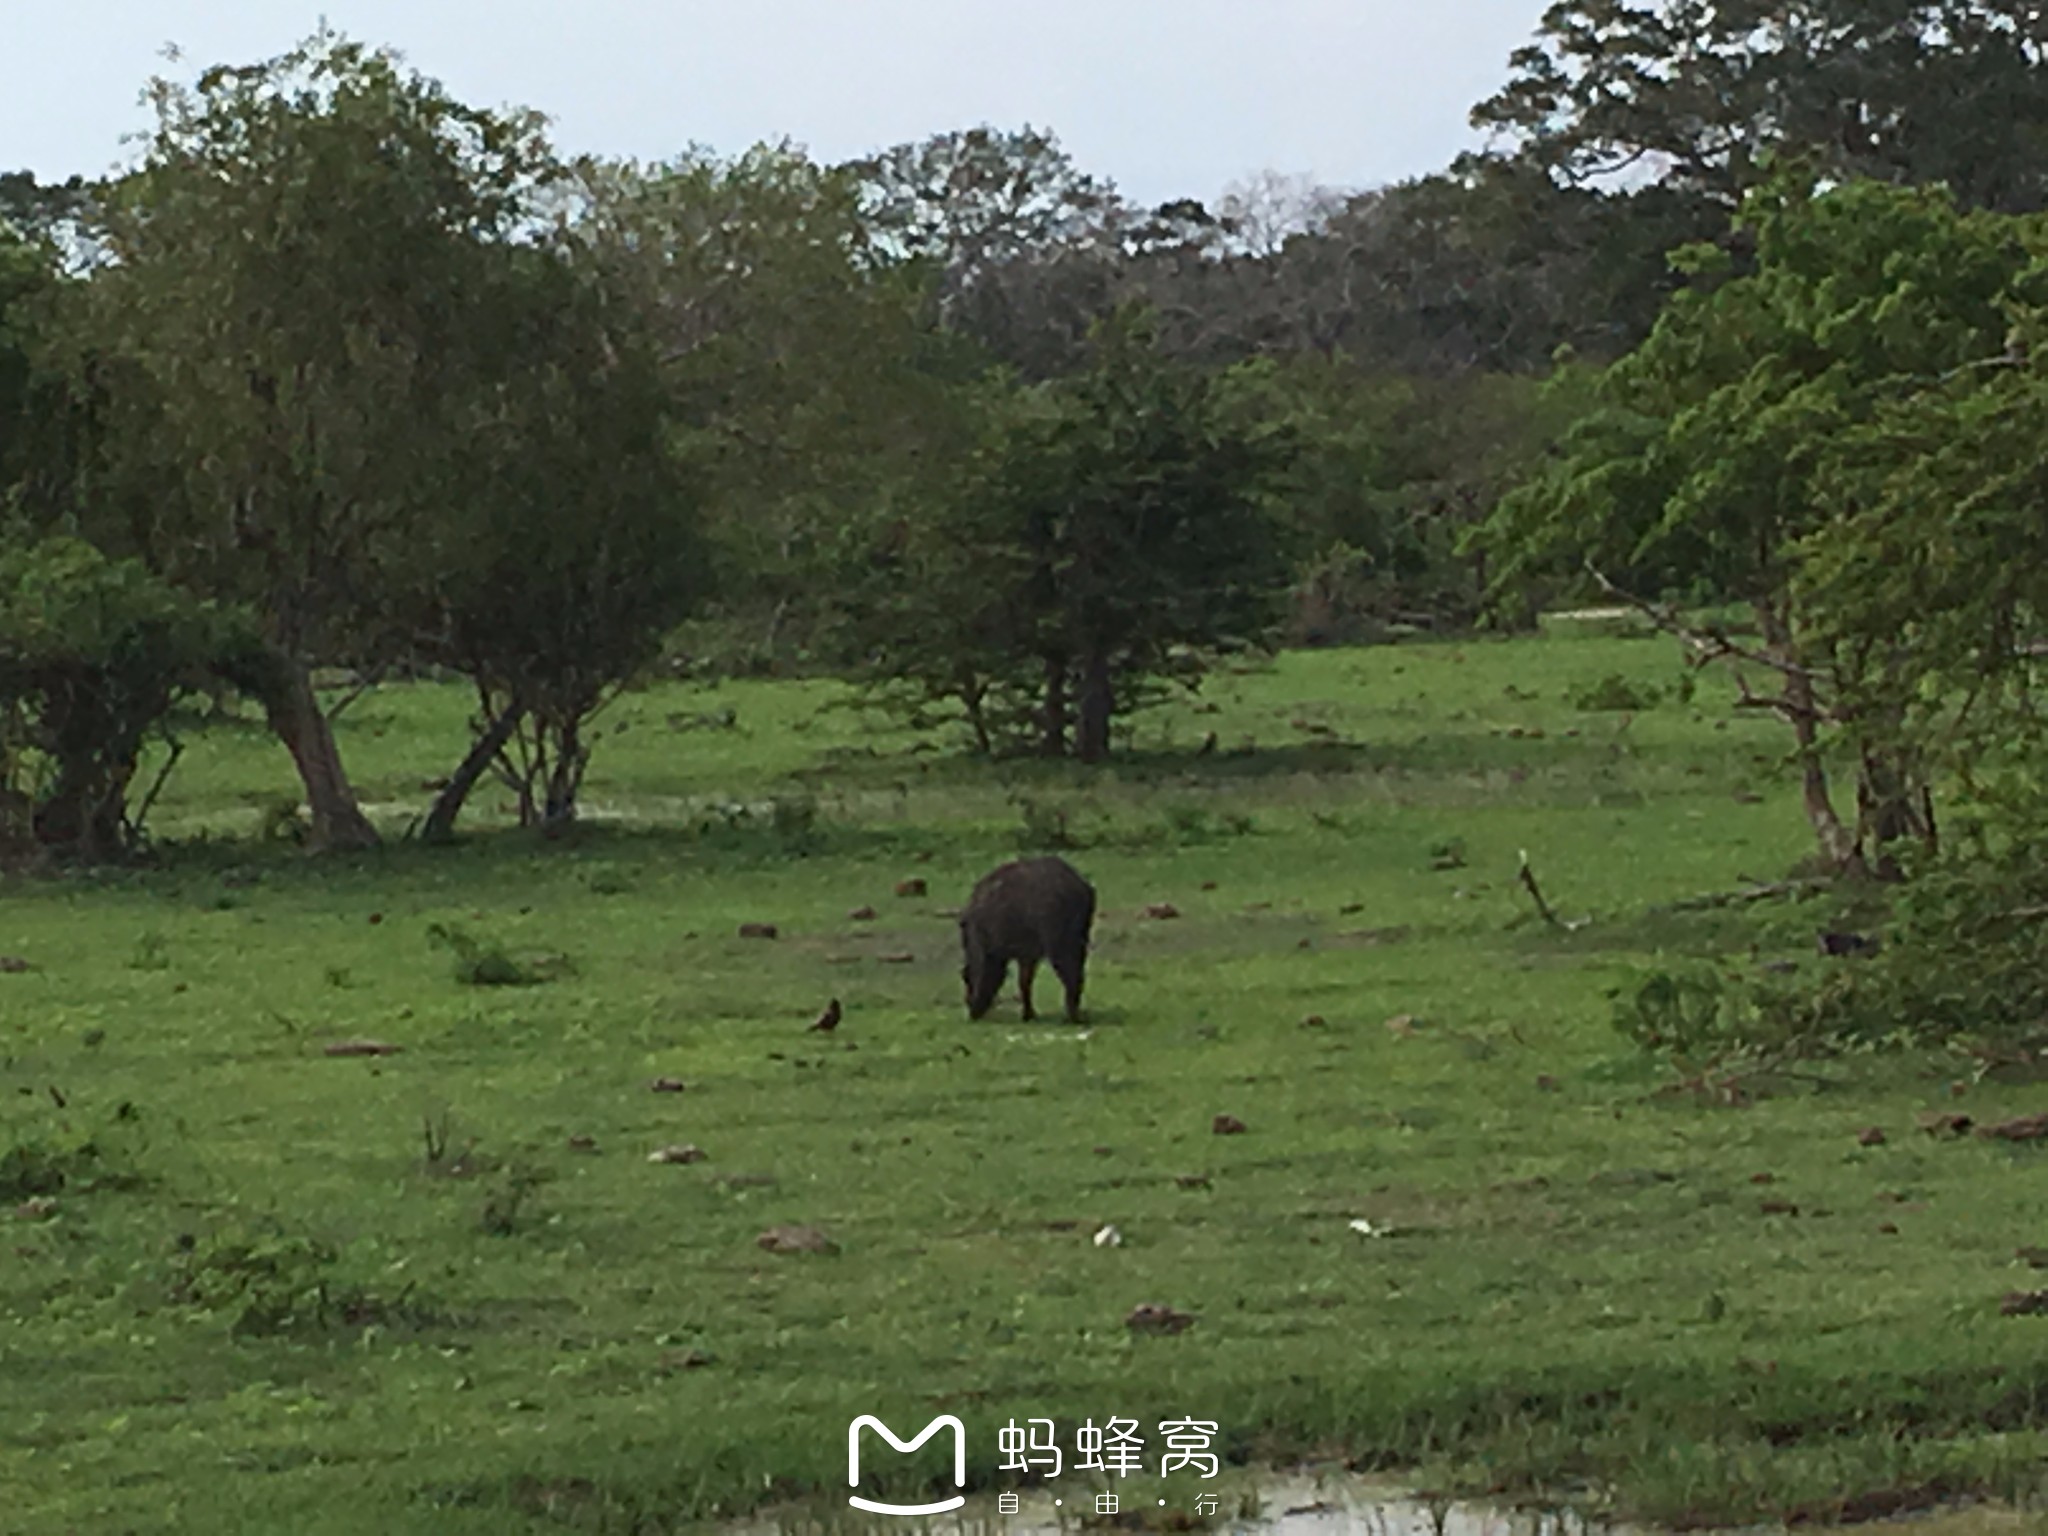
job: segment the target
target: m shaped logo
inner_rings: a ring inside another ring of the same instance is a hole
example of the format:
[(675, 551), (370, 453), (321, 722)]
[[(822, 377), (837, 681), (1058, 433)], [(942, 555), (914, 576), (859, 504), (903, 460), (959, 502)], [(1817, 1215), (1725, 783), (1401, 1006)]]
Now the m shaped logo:
[[(870, 1426), (896, 1450), (907, 1454), (913, 1453), (942, 1428), (950, 1428), (954, 1438), (954, 1479), (956, 1487), (964, 1490), (966, 1477), (965, 1427), (956, 1415), (943, 1415), (931, 1421), (912, 1439), (906, 1442), (874, 1415), (863, 1415), (850, 1423), (848, 1439), (849, 1486), (857, 1489), (860, 1484), (860, 1438), (863, 1427)], [(868, 1500), (856, 1493), (849, 1497), (850, 1506), (872, 1513), (907, 1516), (921, 1516), (944, 1513), (964, 1507), (964, 1492), (949, 1499), (921, 1505), (898, 1505)]]

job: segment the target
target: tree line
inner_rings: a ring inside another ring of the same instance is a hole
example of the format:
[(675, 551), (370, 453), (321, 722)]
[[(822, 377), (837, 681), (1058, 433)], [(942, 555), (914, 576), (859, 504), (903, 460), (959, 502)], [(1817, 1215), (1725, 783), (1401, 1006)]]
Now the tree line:
[[(785, 143), (643, 164), (559, 154), (538, 114), (471, 107), (389, 54), (324, 30), (278, 58), (150, 84), (155, 125), (131, 169), (94, 184), (0, 175), (0, 834), (12, 851), (109, 858), (132, 847), (154, 786), (136, 779), (180, 700), (229, 689), (256, 702), (297, 769), (317, 846), (373, 844), (330, 724), (354, 688), (425, 670), (466, 681), (477, 708), (422, 832), (445, 838), (477, 783), (503, 778), (532, 825), (570, 820), (605, 704), (658, 663), (835, 670), (913, 721), (959, 729), (978, 751), (1108, 757), (1133, 711), (1242, 648), (1510, 622), (1558, 593), (1619, 593), (1757, 681), (1800, 753), (1818, 846), (1836, 868), (1876, 868), (1935, 837), (1932, 786), (1958, 770), (2009, 789), (2025, 777), (2040, 503), (2044, 21), (2020, 3), (1806, 0), (1789, 8), (1562, 0), (1474, 116), (1496, 142), (1428, 177), (1355, 193), (1262, 175), (1215, 199), (1137, 206), (1037, 129), (966, 128), (830, 166)], [(1749, 605), (1753, 635), (1690, 620), (1703, 598)], [(1827, 780), (1844, 750), (1859, 764), (1850, 808)]]

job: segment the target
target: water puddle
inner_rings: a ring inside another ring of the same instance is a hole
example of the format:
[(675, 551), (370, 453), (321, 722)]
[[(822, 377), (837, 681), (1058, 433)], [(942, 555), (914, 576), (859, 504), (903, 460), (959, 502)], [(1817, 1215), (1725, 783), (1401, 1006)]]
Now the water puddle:
[(1167, 1501), (1119, 1496), (1117, 1510), (1096, 1512), (1096, 1489), (1072, 1486), (1021, 1493), (1015, 1514), (1002, 1512), (996, 1495), (977, 1496), (955, 1513), (925, 1518), (883, 1517), (854, 1511), (784, 1510), (721, 1528), (729, 1536), (851, 1536), (888, 1532), (926, 1536), (1072, 1536), (1084, 1529), (1160, 1532), (1202, 1531), (1260, 1536), (1541, 1536), (1648, 1536), (1636, 1528), (1589, 1520), (1571, 1511), (1511, 1511), (1481, 1505), (1420, 1500), (1405, 1488), (1343, 1472), (1298, 1471), (1265, 1475), (1255, 1481), (1217, 1488), (1209, 1503), (1192, 1491)]

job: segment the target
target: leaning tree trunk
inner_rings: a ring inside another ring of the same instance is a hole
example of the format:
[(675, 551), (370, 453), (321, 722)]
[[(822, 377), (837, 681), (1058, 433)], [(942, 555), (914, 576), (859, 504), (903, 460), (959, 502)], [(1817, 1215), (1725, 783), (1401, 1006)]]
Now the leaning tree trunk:
[(1107, 654), (1098, 647), (1090, 650), (1083, 662), (1082, 688), (1077, 715), (1076, 755), (1084, 763), (1100, 763), (1110, 755), (1110, 729), (1114, 708), (1114, 695)]
[(452, 842), (455, 824), (468, 796), (510, 739), (523, 714), (523, 706), (514, 704), (505, 709), (479, 737), (438, 795), (421, 829), (421, 841), (434, 844)]
[(295, 659), (286, 662), (273, 694), (264, 701), (269, 725), (290, 753), (303, 782), (312, 823), (310, 846), (317, 850), (365, 849), (379, 845), (379, 835), (359, 807), (340, 758), (331, 728), (315, 694), (307, 668)]

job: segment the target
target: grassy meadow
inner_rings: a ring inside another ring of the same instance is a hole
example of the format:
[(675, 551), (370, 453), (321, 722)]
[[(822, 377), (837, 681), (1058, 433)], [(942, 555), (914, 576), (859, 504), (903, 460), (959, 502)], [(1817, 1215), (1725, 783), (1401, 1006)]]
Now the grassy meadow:
[[(0, 1532), (653, 1532), (844, 1493), (847, 1421), (872, 1411), (904, 1431), (945, 1410), (966, 1420), (975, 1483), (998, 1487), (996, 1429), (1011, 1419), (1140, 1419), (1202, 1419), (1240, 1463), (1335, 1455), (1429, 1488), (1566, 1500), (1667, 1524), (1853, 1515), (1965, 1493), (2033, 1497), (2048, 1439), (2048, 1318), (2000, 1316), (2020, 1245), (2048, 1241), (2040, 1145), (1929, 1138), (1915, 1116), (1960, 1105), (1981, 1120), (2043, 1109), (2041, 1088), (1972, 1081), (1964, 1063), (1882, 1058), (1823, 1066), (1737, 1107), (1687, 1094), (1611, 1026), (1608, 989), (1684, 959), (1825, 964), (1813, 936), (1840, 915), (1832, 898), (1676, 913), (1661, 905), (1785, 874), (1810, 846), (1776, 725), (1733, 715), (1719, 679), (1685, 699), (1666, 643), (1559, 629), (1542, 638), (1296, 654), (1214, 679), (1202, 699), (1140, 720), (1129, 757), (1106, 771), (961, 759), (842, 707), (831, 683), (660, 684), (608, 713), (576, 832), (549, 843), (516, 832), (486, 786), (458, 847), (311, 860), (266, 831), (294, 787), (282, 749), (252, 722), (195, 734), (152, 819), (163, 854), (154, 868), (9, 884), (1, 901), (0, 1048)], [(987, 1021), (965, 1019), (952, 911), (991, 864), (1058, 841), (1101, 893), (1084, 1028), (1063, 1024), (1047, 973), (1036, 1024), (1020, 1024), (1012, 985)], [(350, 772), (379, 822), (399, 832), (462, 752), (465, 696), (423, 685), (364, 696), (338, 726)], [(449, 931), (534, 984), (466, 985)], [(786, 1222), (821, 1228), (834, 1252), (769, 1253), (756, 1238)], [(1143, 1302), (1194, 1315), (1177, 1335), (1134, 1334), (1124, 1319)], [(1578, 707), (1615, 675), (1656, 699), (1636, 710)], [(1544, 925), (1515, 876), (1522, 849), (1562, 918)], [(829, 1038), (805, 1028), (834, 995), (846, 1020)], [(351, 1038), (402, 1046), (396, 1055), (328, 1056)], [(649, 1162), (676, 1143), (702, 1161)]]

